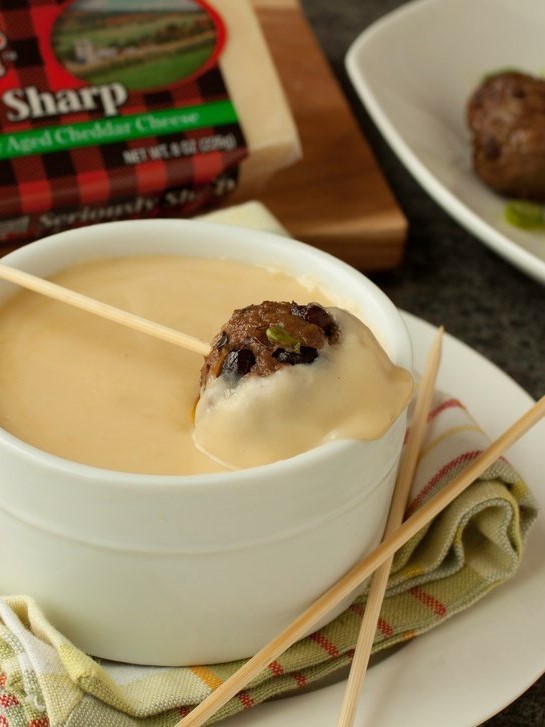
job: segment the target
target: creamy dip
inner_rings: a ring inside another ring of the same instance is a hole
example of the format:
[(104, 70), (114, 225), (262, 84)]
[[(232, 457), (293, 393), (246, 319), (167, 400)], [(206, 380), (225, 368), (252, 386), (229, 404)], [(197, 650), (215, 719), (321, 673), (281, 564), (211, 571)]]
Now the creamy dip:
[[(24, 290), (12, 298), (0, 309), (0, 426), (35, 447), (73, 461), (114, 470), (147, 474), (186, 474), (221, 471), (226, 468), (197, 449), (192, 439), (194, 406), (199, 394), (199, 372), (203, 362), (202, 356)], [(265, 299), (336, 304), (308, 280), (298, 280), (282, 272), (225, 260), (161, 255), (96, 260), (78, 264), (52, 277), (56, 283), (210, 342), (224, 320), (229, 318), (233, 310)]]
[[(0, 307), (0, 426), (21, 439), (41, 449), (77, 462), (127, 472), (170, 474), (220, 471), (225, 469), (197, 450), (192, 442), (193, 410), (199, 391), (199, 374), (204, 357), (24, 290)], [(54, 282), (209, 342), (234, 309), (264, 298), (330, 302), (309, 280), (301, 282), (284, 273), (226, 260), (160, 255), (90, 261), (75, 265), (52, 277)]]

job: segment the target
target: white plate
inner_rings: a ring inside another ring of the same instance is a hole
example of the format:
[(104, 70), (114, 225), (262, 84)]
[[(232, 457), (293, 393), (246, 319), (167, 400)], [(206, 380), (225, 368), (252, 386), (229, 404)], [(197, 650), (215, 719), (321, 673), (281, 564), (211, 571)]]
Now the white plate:
[(523, 231), (503, 222), (504, 200), (485, 187), (472, 172), (470, 136), (465, 124), (465, 107), (470, 94), (486, 73), (507, 68), (514, 68), (540, 75), (545, 69), (545, 1), (537, 0), (421, 0), (406, 5), (373, 24), (354, 41), (346, 56), (347, 71), (359, 96), (391, 147), (425, 190), (461, 224), (518, 268), (545, 284), (545, 233)]
[[(415, 640), (369, 670), (364, 686), (364, 697), (360, 703), (355, 727), (472, 727), (495, 714), (526, 690), (545, 670), (545, 620), (542, 613), (545, 600), (545, 516), (541, 514), (531, 530), (526, 553), (517, 575), (469, 609)], [(446, 334), (438, 385), (463, 401), (490, 436), (496, 437), (534, 402), (517, 384), (480, 355)], [(262, 705), (229, 720), (230, 727), (294, 727), (300, 725), (327, 727), (336, 724), (345, 687), (343, 682), (310, 693)], [(541, 508), (545, 508), (545, 489), (543, 485), (543, 443), (545, 439), (545, 421), (541, 421), (507, 453), (509, 459), (532, 487)], [(414, 344), (417, 368), (421, 370), (435, 332), (432, 326), (405, 313)]]

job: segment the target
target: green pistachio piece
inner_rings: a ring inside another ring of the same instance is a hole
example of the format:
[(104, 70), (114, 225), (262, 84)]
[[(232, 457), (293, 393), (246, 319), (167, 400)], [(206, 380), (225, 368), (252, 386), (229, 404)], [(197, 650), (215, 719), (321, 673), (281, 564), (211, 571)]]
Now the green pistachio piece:
[(298, 353), (300, 352), (301, 342), (286, 330), (284, 326), (280, 325), (270, 325), (266, 331), (266, 336), (270, 343), (281, 346), (284, 348), (292, 350)]

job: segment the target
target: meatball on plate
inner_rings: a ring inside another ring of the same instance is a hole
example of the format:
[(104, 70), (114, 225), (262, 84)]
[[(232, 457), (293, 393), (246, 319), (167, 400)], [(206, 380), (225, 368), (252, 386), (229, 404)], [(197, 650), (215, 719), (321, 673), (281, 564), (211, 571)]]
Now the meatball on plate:
[[(545, 285), (545, 225), (539, 220), (528, 229), (506, 215), (507, 206), (523, 197), (522, 206), (544, 203), (545, 183), (543, 141), (541, 80), (545, 71), (543, 40), (545, 33), (545, 3), (541, 0), (478, 0), (414, 0), (369, 26), (352, 44), (346, 58), (347, 71), (363, 104), (396, 154), (422, 187), (457, 221), (490, 248), (531, 277)], [(487, 82), (485, 89), (472, 96), (485, 80), (507, 70), (508, 74)]]

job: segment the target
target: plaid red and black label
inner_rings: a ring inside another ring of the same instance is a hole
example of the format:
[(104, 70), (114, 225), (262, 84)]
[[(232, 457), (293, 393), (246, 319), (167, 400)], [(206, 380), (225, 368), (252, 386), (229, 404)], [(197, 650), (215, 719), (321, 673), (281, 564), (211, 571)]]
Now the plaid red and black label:
[(123, 209), (133, 210), (135, 216), (170, 213), (191, 215), (207, 202), (233, 188), (236, 183), (238, 165), (247, 154), (247, 146), (218, 64), (226, 39), (226, 29), (220, 16), (203, 0), (165, 0), (158, 5), (137, 0), (1, 0), (0, 15), (0, 239), (17, 239), (24, 229), (30, 237), (98, 219), (115, 219)]

